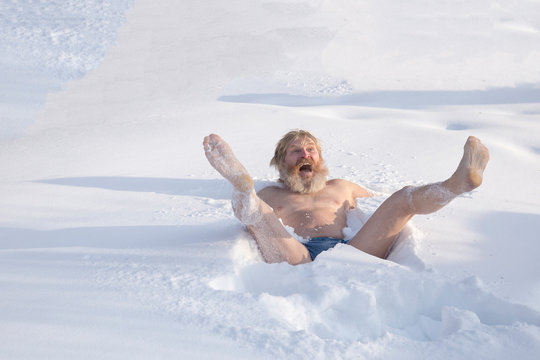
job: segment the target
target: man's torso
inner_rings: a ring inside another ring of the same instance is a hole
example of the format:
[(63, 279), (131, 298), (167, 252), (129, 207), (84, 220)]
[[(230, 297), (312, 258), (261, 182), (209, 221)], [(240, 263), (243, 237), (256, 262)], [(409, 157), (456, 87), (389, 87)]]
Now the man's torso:
[(261, 199), (271, 206), (278, 217), (282, 219), (283, 223), (294, 228), (295, 233), (305, 238), (312, 238), (325, 236), (343, 239), (342, 229), (346, 226), (346, 213), (355, 206), (355, 197), (368, 196), (367, 191), (363, 195), (356, 184), (337, 179), (328, 181), (324, 189), (314, 194), (302, 194), (294, 193), (284, 188), (276, 187), (269, 187), (260, 191), (259, 195)]

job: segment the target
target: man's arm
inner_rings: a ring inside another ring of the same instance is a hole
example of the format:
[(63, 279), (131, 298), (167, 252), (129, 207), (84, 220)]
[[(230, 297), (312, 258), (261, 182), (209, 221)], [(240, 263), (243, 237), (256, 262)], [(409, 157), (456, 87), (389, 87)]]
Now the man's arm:
[(350, 195), (351, 200), (353, 205), (355, 203), (355, 199), (360, 198), (367, 197), (371, 197), (375, 195), (373, 192), (359, 185), (349, 181), (342, 179), (335, 179), (331, 182), (336, 182), (339, 187), (347, 190)]

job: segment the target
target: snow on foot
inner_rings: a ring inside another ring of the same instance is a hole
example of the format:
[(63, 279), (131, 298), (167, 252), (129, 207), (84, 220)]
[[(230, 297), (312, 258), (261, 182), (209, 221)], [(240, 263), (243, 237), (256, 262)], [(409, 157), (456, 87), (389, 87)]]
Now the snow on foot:
[(464, 154), (457, 169), (450, 179), (450, 188), (454, 193), (459, 194), (470, 191), (481, 185), (483, 178), (483, 173), (489, 159), (489, 150), (482, 144), (478, 138), (470, 136), (464, 146)]
[(253, 189), (253, 181), (248, 172), (235, 156), (230, 147), (221, 137), (215, 134), (211, 134), (204, 138), (203, 144), (205, 151), (205, 155), (210, 163), (225, 179), (229, 180), (236, 189), (241, 192), (246, 192)]

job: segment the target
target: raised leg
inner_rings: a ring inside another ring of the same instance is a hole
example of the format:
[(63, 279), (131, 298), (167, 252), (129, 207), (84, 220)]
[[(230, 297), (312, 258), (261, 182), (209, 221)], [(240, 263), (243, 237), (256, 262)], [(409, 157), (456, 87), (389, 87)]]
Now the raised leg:
[(270, 263), (286, 261), (291, 264), (298, 264), (312, 261), (305, 246), (292, 237), (285, 229), (271, 208), (256, 195), (252, 178), (244, 167), (235, 156), (228, 144), (218, 135), (212, 134), (204, 138), (203, 144), (206, 156), (211, 165), (226, 179), (231, 182), (234, 188), (232, 202), (233, 210), (236, 216), (248, 229), (254, 238), (265, 261)]
[(489, 151), (477, 138), (470, 136), (465, 144), (463, 156), (454, 174), (447, 180), (443, 182), (416, 187), (406, 187), (391, 195), (375, 212), (362, 228), (349, 243), (351, 245), (365, 252), (382, 258), (386, 257), (389, 249), (402, 229), (415, 214), (428, 214), (439, 210), (460, 194), (470, 191), (482, 184), (483, 172), (489, 159)]

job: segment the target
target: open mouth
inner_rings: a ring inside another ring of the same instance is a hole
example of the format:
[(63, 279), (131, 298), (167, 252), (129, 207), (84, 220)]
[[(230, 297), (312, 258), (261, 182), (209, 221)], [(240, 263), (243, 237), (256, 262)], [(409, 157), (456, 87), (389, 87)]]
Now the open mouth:
[(302, 164), (299, 169), (299, 172), (306, 173), (311, 173), (313, 170), (313, 168), (311, 164), (307, 163), (306, 164)]

